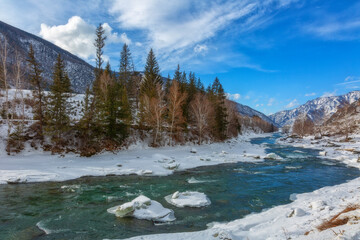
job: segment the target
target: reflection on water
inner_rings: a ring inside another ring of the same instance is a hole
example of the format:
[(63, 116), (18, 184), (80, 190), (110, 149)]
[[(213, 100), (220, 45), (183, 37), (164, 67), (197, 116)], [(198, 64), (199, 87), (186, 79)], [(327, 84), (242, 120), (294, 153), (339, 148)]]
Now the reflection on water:
[[(264, 162), (228, 164), (219, 166), (202, 167), (178, 173), (165, 177), (143, 177), (135, 176), (93, 177), (58, 183), (52, 182), (45, 183), (10, 185), (0, 185), (0, 239), (85, 239), (124, 238), (139, 235), (168, 232), (193, 231), (205, 229), (207, 224), (216, 221), (228, 221), (240, 218), (252, 212), (258, 212), (276, 205), (290, 203), (290, 194), (308, 192), (323, 187), (342, 183), (359, 176), (359, 170), (347, 167), (340, 163), (334, 161), (317, 159), (318, 152), (314, 150), (280, 146), (274, 143), (277, 136), (251, 140), (255, 144), (266, 144), (269, 148), (268, 152), (273, 152), (285, 159), (280, 161), (268, 160)], [(158, 201), (166, 207), (174, 210), (177, 220), (169, 224), (154, 225), (152, 222), (130, 218), (118, 219), (113, 215), (107, 213), (106, 209), (133, 199), (141, 194)], [(205, 192), (212, 202), (209, 207), (197, 209), (189, 208), (177, 208), (167, 203), (163, 197), (177, 191), (188, 191)], [(38, 229), (43, 229), (47, 234)]]

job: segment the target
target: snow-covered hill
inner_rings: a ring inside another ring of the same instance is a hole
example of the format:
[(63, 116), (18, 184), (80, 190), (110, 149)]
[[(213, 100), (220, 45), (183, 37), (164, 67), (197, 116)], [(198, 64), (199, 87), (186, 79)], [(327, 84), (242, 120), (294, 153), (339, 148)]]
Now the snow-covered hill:
[(321, 124), (325, 121), (329, 119), (338, 109), (343, 107), (348, 104), (351, 104), (356, 101), (360, 99), (360, 91), (353, 91), (343, 95), (339, 96), (323, 97), (318, 98), (310, 101), (294, 109), (290, 110), (281, 111), (271, 115), (269, 117), (272, 121), (279, 125), (279, 126), (292, 125), (296, 118), (301, 115), (306, 114), (317, 124)]
[(65, 63), (65, 68), (69, 75), (74, 92), (82, 93), (85, 92), (87, 85), (91, 83), (94, 78), (93, 67), (83, 60), (68, 52), (45, 40), (32, 34), (26, 32), (0, 21), (0, 38), (6, 37), (8, 44), (8, 61), (9, 69), (12, 69), (11, 66), (14, 62), (15, 52), (15, 48), (23, 60), (27, 58), (27, 56), (30, 44), (32, 44), (35, 52), (35, 56), (40, 63), (43, 71), (43, 77), (49, 82), (51, 82), (53, 66), (57, 56), (60, 53)]
[(246, 116), (250, 117), (257, 116), (261, 118), (262, 119), (267, 122), (275, 125), (276, 126), (278, 125), (270, 118), (264, 114), (258, 111), (253, 109), (248, 106), (240, 104), (241, 103), (236, 103), (237, 105), (237, 109), (240, 114)]

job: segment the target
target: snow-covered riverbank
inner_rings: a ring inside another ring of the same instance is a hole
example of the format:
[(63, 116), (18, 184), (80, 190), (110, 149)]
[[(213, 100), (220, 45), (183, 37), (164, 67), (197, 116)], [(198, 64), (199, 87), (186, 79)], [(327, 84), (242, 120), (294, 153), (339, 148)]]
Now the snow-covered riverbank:
[(290, 145), (296, 147), (309, 148), (321, 150), (319, 157), (324, 158), (336, 160), (340, 161), (350, 166), (360, 168), (360, 135), (351, 135), (349, 140), (345, 141), (345, 137), (323, 137), (320, 139), (315, 139), (314, 136), (310, 136), (302, 138), (281, 138), (276, 141), (280, 144)]
[[(191, 239), (240, 239), (262, 240), (265, 239), (313, 239), (360, 239), (360, 177), (349, 182), (340, 185), (323, 188), (310, 193), (299, 194), (299, 195), (294, 194), (290, 197), (293, 202), (289, 204), (275, 207), (256, 214), (251, 214), (242, 219), (237, 220), (227, 223), (213, 223), (207, 230), (196, 232), (152, 235), (131, 238), (132, 240), (143, 239), (155, 240), (170, 239), (180, 240)], [(342, 161), (350, 166), (360, 168), (360, 164), (357, 160), (356, 150), (359, 150), (359, 140), (354, 136), (355, 141), (333, 145), (322, 146), (324, 142), (333, 141), (337, 139), (325, 139), (312, 144), (313, 138), (309, 138), (293, 140), (286, 140), (278, 141), (278, 143), (303, 147), (308, 147), (320, 149), (326, 152), (327, 157)], [(333, 222), (346, 222), (337, 226), (332, 226), (322, 231), (317, 230), (319, 226), (333, 218)], [(339, 145), (346, 150), (339, 150)], [(347, 209), (348, 212), (343, 211)]]
[(139, 145), (135, 146), (128, 150), (120, 151), (116, 154), (107, 152), (89, 158), (79, 157), (74, 154), (67, 154), (63, 157), (56, 155), (52, 155), (48, 152), (36, 151), (30, 148), (19, 154), (14, 156), (8, 156), (4, 150), (0, 154), (0, 184), (24, 182), (63, 181), (78, 178), (84, 176), (128, 175), (132, 174), (143, 175), (154, 175), (158, 176), (171, 174), (175, 171), (204, 166), (243, 161), (262, 161), (266, 155), (264, 146), (250, 144), (250, 139), (254, 137), (267, 136), (265, 135), (246, 135), (228, 141), (224, 143), (217, 143), (198, 146), (183, 146), (156, 148), (147, 148)]

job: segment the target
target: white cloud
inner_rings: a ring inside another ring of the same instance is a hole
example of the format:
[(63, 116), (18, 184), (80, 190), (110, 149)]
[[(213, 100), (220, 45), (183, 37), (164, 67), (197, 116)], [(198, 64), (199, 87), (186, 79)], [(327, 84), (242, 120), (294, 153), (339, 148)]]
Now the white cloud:
[(183, 0), (179, 1), (157, 0), (112, 0), (112, 5), (108, 10), (117, 20), (122, 28), (145, 31), (151, 46), (156, 49), (163, 49), (168, 52), (188, 47), (192, 48), (207, 39), (214, 37), (220, 31), (236, 20), (242, 19), (241, 24), (243, 29), (247, 29), (255, 27), (264, 22), (261, 18), (269, 11), (286, 6), (297, 0), (275, 0), (259, 1), (255, 0), (241, 1), (234, 0), (220, 1), (201, 1)]
[(112, 32), (112, 30), (113, 30), (108, 23), (107, 23), (102, 24), (102, 25), (105, 31), (105, 34), (107, 37), (108, 42), (113, 43), (126, 43), (127, 45), (131, 44), (131, 40), (128, 37), (126, 33), (122, 33), (119, 37), (117, 32)]
[(207, 45), (203, 44), (197, 44), (194, 48), (194, 52), (197, 53), (203, 53), (208, 51), (208, 49)]
[[(94, 55), (95, 51), (94, 43), (95, 35), (95, 31), (96, 27), (84, 21), (81, 17), (77, 16), (72, 16), (65, 25), (49, 26), (45, 24), (41, 24), (40, 36), (47, 40), (68, 51), (82, 58), (87, 59)], [(112, 32), (112, 28), (106, 23), (104, 23), (103, 26), (108, 39), (107, 42), (110, 43), (117, 43), (121, 42), (129, 44), (131, 41), (124, 32), (120, 36), (116, 33)]]
[(299, 101), (298, 103), (297, 99), (292, 100), (288, 105), (287, 104), (285, 108), (292, 108), (299, 105)]
[(233, 94), (227, 93), (226, 93), (226, 95), (228, 99), (236, 101), (240, 99), (241, 97), (242, 96), (238, 93)]
[(336, 84), (338, 87), (342, 87), (346, 89), (352, 89), (352, 90), (356, 89), (360, 89), (360, 77), (353, 76), (349, 76), (345, 78), (344, 82)]
[(305, 97), (314, 96), (317, 94), (314, 92), (310, 93), (305, 94)]
[(305, 31), (323, 39), (328, 40), (351, 40), (360, 39), (360, 18), (359, 16), (360, 6), (359, 2), (358, 2), (348, 4), (349, 7), (343, 10), (337, 10), (333, 12), (329, 12), (324, 10), (316, 10), (314, 16), (316, 17), (312, 21), (312, 23), (303, 27)]
[(274, 98), (270, 98), (267, 104), (267, 106), (272, 106), (275, 101), (275, 99)]
[(336, 95), (336, 90), (332, 92), (324, 92), (322, 96), (323, 97), (331, 97)]
[(329, 39), (346, 40), (357, 38), (356, 35), (352, 35), (351, 33), (352, 31), (356, 31), (360, 29), (360, 20), (350, 20), (346, 22), (333, 22), (316, 25), (309, 26), (308, 31), (320, 37)]

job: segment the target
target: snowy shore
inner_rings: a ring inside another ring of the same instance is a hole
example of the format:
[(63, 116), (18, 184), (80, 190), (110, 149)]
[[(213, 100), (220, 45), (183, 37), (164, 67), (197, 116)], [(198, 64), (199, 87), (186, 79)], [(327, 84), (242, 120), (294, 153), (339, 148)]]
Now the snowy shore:
[[(243, 239), (260, 240), (266, 239), (271, 240), (277, 239), (281, 240), (286, 239), (309, 239), (313, 240), (334, 239), (360, 239), (360, 177), (346, 183), (335, 186), (325, 187), (310, 193), (299, 194), (299, 195), (294, 194), (290, 197), (293, 202), (289, 204), (275, 207), (256, 214), (251, 214), (241, 219), (225, 223), (214, 223), (206, 230), (197, 232), (162, 234), (142, 236), (130, 238), (132, 240), (159, 240), (172, 239), (176, 240), (195, 239), (229, 239), (233, 240), (237, 239), (241, 240)], [(323, 158), (332, 158), (341, 161), (350, 166), (360, 168), (360, 164), (357, 160), (357, 156), (356, 151), (360, 148), (358, 136), (353, 136), (354, 142), (340, 143), (335, 139), (324, 139), (315, 143), (312, 137), (303, 139), (278, 141), (278, 143), (300, 147), (309, 147), (319, 149), (327, 152)], [(336, 226), (332, 226), (322, 231), (317, 230), (319, 226), (332, 218), (336, 222), (341, 222), (345, 219), (347, 223)], [(334, 145), (328, 145), (324, 147), (324, 143), (329, 141), (338, 142)], [(348, 212), (343, 211), (347, 209)]]
[(262, 135), (247, 135), (232, 139), (224, 143), (216, 143), (197, 146), (182, 146), (155, 148), (150, 148), (139, 145), (133, 146), (128, 150), (119, 151), (116, 154), (107, 152), (88, 158), (80, 157), (74, 154), (67, 154), (63, 157), (56, 155), (52, 155), (48, 152), (39, 151), (29, 148), (21, 153), (14, 156), (8, 156), (5, 151), (0, 152), (0, 184), (13, 183), (37, 182), (52, 181), (62, 181), (74, 179), (84, 176), (128, 175), (132, 174), (141, 175), (148, 175), (160, 176), (169, 175), (174, 172), (197, 167), (244, 161), (262, 161), (266, 155), (264, 146), (250, 144), (250, 139), (256, 137), (267, 136), (266, 134)]

